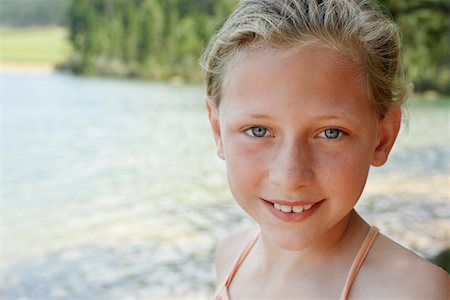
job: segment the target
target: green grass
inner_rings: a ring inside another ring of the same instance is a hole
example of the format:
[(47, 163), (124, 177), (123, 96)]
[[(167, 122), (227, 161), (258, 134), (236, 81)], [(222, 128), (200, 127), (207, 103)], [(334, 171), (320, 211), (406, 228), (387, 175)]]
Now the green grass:
[(64, 62), (67, 58), (71, 50), (70, 44), (67, 38), (67, 29), (60, 27), (41, 27), (19, 28), (0, 27), (0, 61), (22, 64), (32, 63), (41, 64), (50, 64), (55, 65)]

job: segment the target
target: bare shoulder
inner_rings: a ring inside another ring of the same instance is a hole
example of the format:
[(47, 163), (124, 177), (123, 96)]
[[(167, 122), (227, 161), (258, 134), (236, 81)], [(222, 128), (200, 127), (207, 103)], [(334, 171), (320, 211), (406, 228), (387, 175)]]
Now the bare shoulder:
[(359, 274), (358, 278), (361, 274), (361, 282), (366, 288), (369, 286), (373, 287), (373, 294), (374, 298), (422, 299), (450, 299), (450, 277), (444, 270), (429, 262), (385, 236), (380, 234), (374, 243), (364, 265), (364, 271)]
[(255, 227), (245, 227), (232, 232), (219, 241), (216, 248), (215, 259), (216, 275), (217, 281), (219, 284), (225, 280), (238, 257), (241, 252), (245, 246), (255, 235), (258, 229)]

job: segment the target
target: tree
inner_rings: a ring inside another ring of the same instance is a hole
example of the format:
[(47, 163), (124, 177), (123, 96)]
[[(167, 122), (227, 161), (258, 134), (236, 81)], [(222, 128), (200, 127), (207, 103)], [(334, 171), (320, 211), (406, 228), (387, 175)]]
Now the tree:
[[(73, 70), (80, 73), (126, 76), (138, 76), (152, 79), (165, 80), (175, 77), (181, 77), (190, 81), (199, 81), (201, 72), (197, 64), (197, 60), (203, 48), (215, 30), (219, 28), (236, 5), (237, 0), (71, 0), (69, 7), (69, 22), (70, 38), (75, 50), (70, 65)], [(448, 56), (450, 43), (448, 29), (450, 25), (448, 0), (379, 0), (387, 8), (401, 30), (406, 79), (414, 83), (418, 92), (430, 89), (450, 93), (450, 86), (449, 82), (450, 72)]]
[(416, 91), (424, 91), (429, 89), (433, 89), (445, 93), (450, 93), (450, 66), (448, 58), (450, 41), (449, 37), (450, 19), (450, 3), (446, 0), (382, 0), (381, 2), (389, 11), (401, 30), (402, 37), (403, 57), (406, 76), (406, 79), (414, 83)]
[(90, 74), (128, 76), (139, 76), (154, 79), (169, 79), (173, 77), (182, 77), (188, 80), (200, 81), (201, 73), (197, 64), (197, 60), (207, 40), (211, 36), (218, 18), (217, 12), (221, 13), (219, 21), (224, 18), (223, 14), (231, 12), (231, 7), (235, 5), (235, 0), (201, 0), (197, 1), (183, 0), (71, 0), (69, 7), (69, 20), (70, 40), (74, 46), (75, 51), (68, 65), (77, 73)]

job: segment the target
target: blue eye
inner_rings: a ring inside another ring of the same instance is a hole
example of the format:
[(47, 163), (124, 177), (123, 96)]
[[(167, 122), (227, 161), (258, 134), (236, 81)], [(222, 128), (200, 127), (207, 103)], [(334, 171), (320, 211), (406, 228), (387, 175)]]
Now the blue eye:
[(342, 135), (344, 133), (340, 130), (335, 128), (329, 128), (331, 129), (327, 129), (322, 132), (325, 138), (330, 139), (336, 139)]
[(267, 129), (263, 127), (252, 127), (246, 131), (246, 133), (253, 137), (257, 137), (260, 138), (266, 136), (267, 132)]

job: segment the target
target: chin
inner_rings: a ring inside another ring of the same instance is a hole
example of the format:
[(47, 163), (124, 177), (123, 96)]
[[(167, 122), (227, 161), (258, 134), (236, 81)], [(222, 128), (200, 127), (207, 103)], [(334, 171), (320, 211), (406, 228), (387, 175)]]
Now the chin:
[(281, 249), (288, 251), (300, 251), (306, 249), (311, 244), (304, 241), (295, 241), (288, 239), (282, 239), (284, 240), (274, 241), (272, 242)]
[(289, 251), (299, 251), (303, 250), (307, 248), (311, 245), (312, 241), (310, 237), (304, 235), (299, 232), (286, 232), (270, 231), (265, 233), (266, 236), (271, 243), (277, 247), (284, 250)]

